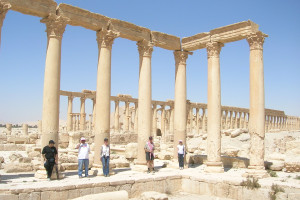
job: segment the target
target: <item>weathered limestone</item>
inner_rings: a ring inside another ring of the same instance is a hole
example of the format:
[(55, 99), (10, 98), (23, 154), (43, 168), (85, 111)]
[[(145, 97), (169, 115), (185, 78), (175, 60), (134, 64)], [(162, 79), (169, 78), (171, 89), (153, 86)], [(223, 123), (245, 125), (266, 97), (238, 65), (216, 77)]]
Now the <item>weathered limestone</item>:
[(119, 112), (119, 101), (114, 101), (115, 103), (115, 111), (114, 115), (115, 113), (114, 120), (114, 129), (115, 131), (119, 131), (119, 117), (120, 119)]
[(255, 171), (250, 170), (248, 174), (252, 176), (264, 177), (267, 176), (264, 165), (264, 151), (265, 147), (264, 143), (265, 133), (265, 119), (264, 96), (264, 80), (263, 57), (263, 48), (264, 38), (268, 36), (260, 32), (248, 35), (247, 40), (249, 44), (250, 48), (250, 109), (249, 132), (251, 137), (250, 154), (250, 164), (249, 169), (253, 169)]
[(208, 127), (207, 144), (207, 153), (206, 172), (225, 172), (222, 166), (221, 157), (221, 94), (220, 71), (220, 59), (219, 55), (222, 47), (225, 46), (221, 43), (215, 42), (208, 42), (207, 45), (208, 69), (208, 101), (207, 105), (208, 111), (208, 122), (207, 129)]
[(86, 128), (86, 119), (85, 106), (85, 102), (86, 98), (82, 97), (81, 99), (80, 97), (81, 102), (80, 113), (80, 130), (85, 130)]
[(139, 94), (138, 103), (139, 107), (138, 116), (138, 151), (137, 164), (146, 164), (146, 160), (145, 155), (144, 146), (148, 138), (151, 134), (151, 116), (152, 118), (151, 110), (152, 112), (151, 102), (152, 98), (151, 97), (151, 59), (153, 48), (153, 43), (144, 40), (137, 43), (138, 47), (140, 64), (139, 69), (140, 69), (139, 74), (139, 91), (138, 96)]
[(56, 148), (58, 144), (59, 118), (59, 109), (60, 85), (61, 51), (61, 44), (62, 38), (67, 22), (67, 18), (59, 17), (54, 15), (50, 15), (50, 16), (41, 20), (41, 22), (46, 24), (47, 28), (46, 33), (47, 31), (48, 42), (46, 60), (45, 70), (44, 87), (43, 102), (42, 123), (43, 123), (42, 130), (42, 146), (47, 146), (50, 139), (56, 141)]
[(96, 105), (95, 112), (96, 116), (95, 125), (95, 142), (94, 140), (95, 146), (95, 151), (94, 160), (94, 164), (100, 165), (100, 161), (99, 157), (100, 153), (100, 148), (105, 138), (110, 138), (110, 104), (111, 82), (111, 55), (112, 45), (114, 40), (119, 34), (110, 30), (101, 30), (97, 32), (97, 39), (99, 51), (98, 63), (97, 80)]
[(26, 135), (27, 137), (28, 133), (28, 124), (24, 124), (23, 123), (22, 128), (23, 135)]
[(1, 33), (3, 22), (5, 18), (7, 12), (11, 7), (12, 6), (8, 3), (4, 2), (0, 2), (0, 48), (1, 46)]
[(152, 135), (155, 136), (156, 136), (157, 128), (157, 105), (155, 104), (153, 104), (153, 113), (152, 117), (153, 115), (152, 124)]
[(135, 113), (134, 117), (135, 115), (134, 120), (134, 131), (137, 135), (138, 131), (138, 104), (139, 103), (135, 102)]
[(129, 117), (129, 102), (125, 102), (125, 115), (123, 119), (123, 122), (125, 131), (128, 131), (129, 129), (129, 120), (130, 122)]
[(72, 110), (73, 98), (75, 97), (71, 96), (68, 96), (68, 109), (67, 113), (68, 111), (67, 116), (67, 131), (71, 131), (73, 130), (72, 115)]
[(174, 109), (174, 148), (173, 157), (175, 160), (178, 156), (177, 151), (178, 140), (182, 140), (184, 145), (186, 145), (186, 123), (187, 119), (186, 92), (186, 60), (188, 57), (188, 55), (192, 55), (192, 53), (183, 51), (174, 51), (175, 63), (175, 88)]

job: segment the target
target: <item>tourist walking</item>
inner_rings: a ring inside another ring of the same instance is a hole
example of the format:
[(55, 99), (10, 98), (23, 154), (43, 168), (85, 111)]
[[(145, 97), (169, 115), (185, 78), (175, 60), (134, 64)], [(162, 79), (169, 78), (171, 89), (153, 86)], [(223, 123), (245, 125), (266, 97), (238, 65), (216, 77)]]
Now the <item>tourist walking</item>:
[(79, 144), (77, 144), (76, 149), (78, 149), (78, 174), (79, 178), (82, 178), (83, 166), (84, 164), (85, 170), (85, 177), (88, 177), (89, 158), (90, 149), (89, 144), (86, 143), (86, 139), (83, 137), (82, 137)]
[(110, 152), (110, 147), (108, 143), (108, 139), (106, 138), (104, 139), (104, 143), (101, 147), (101, 159), (103, 167), (103, 173), (105, 177), (109, 177), (109, 168)]
[(144, 147), (146, 154), (146, 158), (148, 169), (148, 173), (150, 173), (152, 168), (152, 172), (154, 173), (155, 172), (154, 169), (154, 151), (155, 149), (153, 141), (153, 137), (151, 135), (149, 138), (149, 141), (147, 141), (145, 147)]
[(50, 182), (54, 165), (57, 164), (58, 156), (57, 150), (55, 146), (54, 147), (55, 142), (52, 140), (50, 140), (48, 145), (44, 147), (42, 151), (42, 155), (44, 160), (44, 166), (47, 172), (47, 178)]
[(183, 145), (183, 141), (181, 140), (179, 140), (179, 144), (177, 146), (178, 152), (178, 156), (179, 168), (181, 171), (184, 167), (184, 160), (185, 150), (185, 146)]

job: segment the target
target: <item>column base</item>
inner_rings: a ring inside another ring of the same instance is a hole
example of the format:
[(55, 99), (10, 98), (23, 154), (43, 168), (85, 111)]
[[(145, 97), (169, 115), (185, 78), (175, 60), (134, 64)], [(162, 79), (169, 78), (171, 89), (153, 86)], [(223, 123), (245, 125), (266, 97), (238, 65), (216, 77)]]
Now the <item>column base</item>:
[[(35, 174), (35, 178), (40, 179), (47, 179), (47, 172), (44, 168), (43, 170), (40, 166), (39, 170), (37, 170)], [(60, 178), (57, 178), (56, 170), (54, 167), (52, 172), (51, 179), (52, 180), (56, 180), (65, 178), (65, 174), (59, 171), (58, 173), (58, 177)]]
[(255, 178), (259, 179), (264, 178), (270, 177), (269, 176), (269, 175), (265, 169), (265, 167), (263, 166), (248, 166), (248, 168), (244, 174), (241, 176), (248, 178), (252, 177)]
[(224, 173), (223, 163), (221, 162), (210, 162), (208, 161), (204, 164), (206, 164), (206, 167), (204, 171), (208, 173)]

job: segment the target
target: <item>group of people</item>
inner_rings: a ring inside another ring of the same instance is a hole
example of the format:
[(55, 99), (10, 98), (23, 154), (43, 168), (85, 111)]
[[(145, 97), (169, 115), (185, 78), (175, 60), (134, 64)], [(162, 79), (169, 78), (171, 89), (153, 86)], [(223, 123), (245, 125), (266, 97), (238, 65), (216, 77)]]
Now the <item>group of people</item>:
[[(76, 145), (75, 149), (78, 149), (78, 174), (79, 178), (83, 178), (83, 167), (84, 165), (85, 171), (85, 175), (84, 177), (88, 177), (89, 163), (89, 159), (90, 147), (85, 138), (81, 136), (80, 142)], [(42, 151), (42, 155), (44, 159), (44, 166), (47, 172), (47, 177), (50, 181), (53, 169), (58, 160), (58, 153), (56, 147), (54, 146), (55, 142), (52, 140), (50, 140), (48, 145), (44, 147)], [(109, 142), (108, 144), (108, 138), (104, 138), (104, 143), (101, 147), (100, 152), (100, 159), (102, 163), (103, 169), (103, 175), (108, 178), (109, 174), (110, 150)], [(144, 148), (145, 152), (148, 169), (148, 173), (152, 172), (155, 173), (154, 168), (154, 160), (155, 156), (154, 154), (155, 146), (151, 135)], [(186, 153), (184, 144), (182, 140), (179, 140), (179, 144), (177, 145), (178, 155), (179, 168), (181, 171), (184, 167), (184, 157)]]

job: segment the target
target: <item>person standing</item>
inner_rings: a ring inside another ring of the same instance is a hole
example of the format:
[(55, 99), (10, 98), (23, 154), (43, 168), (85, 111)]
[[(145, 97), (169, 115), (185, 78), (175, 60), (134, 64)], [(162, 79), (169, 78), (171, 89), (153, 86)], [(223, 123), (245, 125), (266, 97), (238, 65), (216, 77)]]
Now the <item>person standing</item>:
[(184, 160), (185, 150), (185, 146), (183, 145), (183, 141), (181, 140), (179, 140), (179, 144), (177, 146), (178, 152), (178, 156), (179, 168), (180, 170), (184, 169)]
[(109, 177), (109, 168), (110, 152), (110, 147), (108, 143), (108, 139), (106, 138), (104, 139), (104, 143), (101, 147), (101, 159), (103, 167), (103, 173), (105, 177)]
[(150, 135), (149, 140), (146, 144), (144, 148), (146, 154), (146, 158), (148, 169), (148, 173), (150, 173), (152, 168), (152, 170), (153, 174), (155, 172), (154, 169), (154, 151), (155, 149), (153, 141), (153, 137), (151, 136)]
[(55, 146), (54, 147), (55, 142), (52, 140), (50, 140), (48, 145), (44, 147), (42, 151), (42, 155), (44, 160), (44, 166), (47, 172), (47, 178), (50, 182), (54, 165), (57, 164), (58, 156), (57, 150)]
[(78, 149), (78, 174), (79, 178), (82, 178), (83, 166), (84, 164), (85, 170), (85, 177), (89, 177), (88, 176), (89, 158), (90, 148), (88, 144), (86, 143), (86, 139), (83, 137), (82, 137), (79, 144), (77, 144), (76, 149)]

